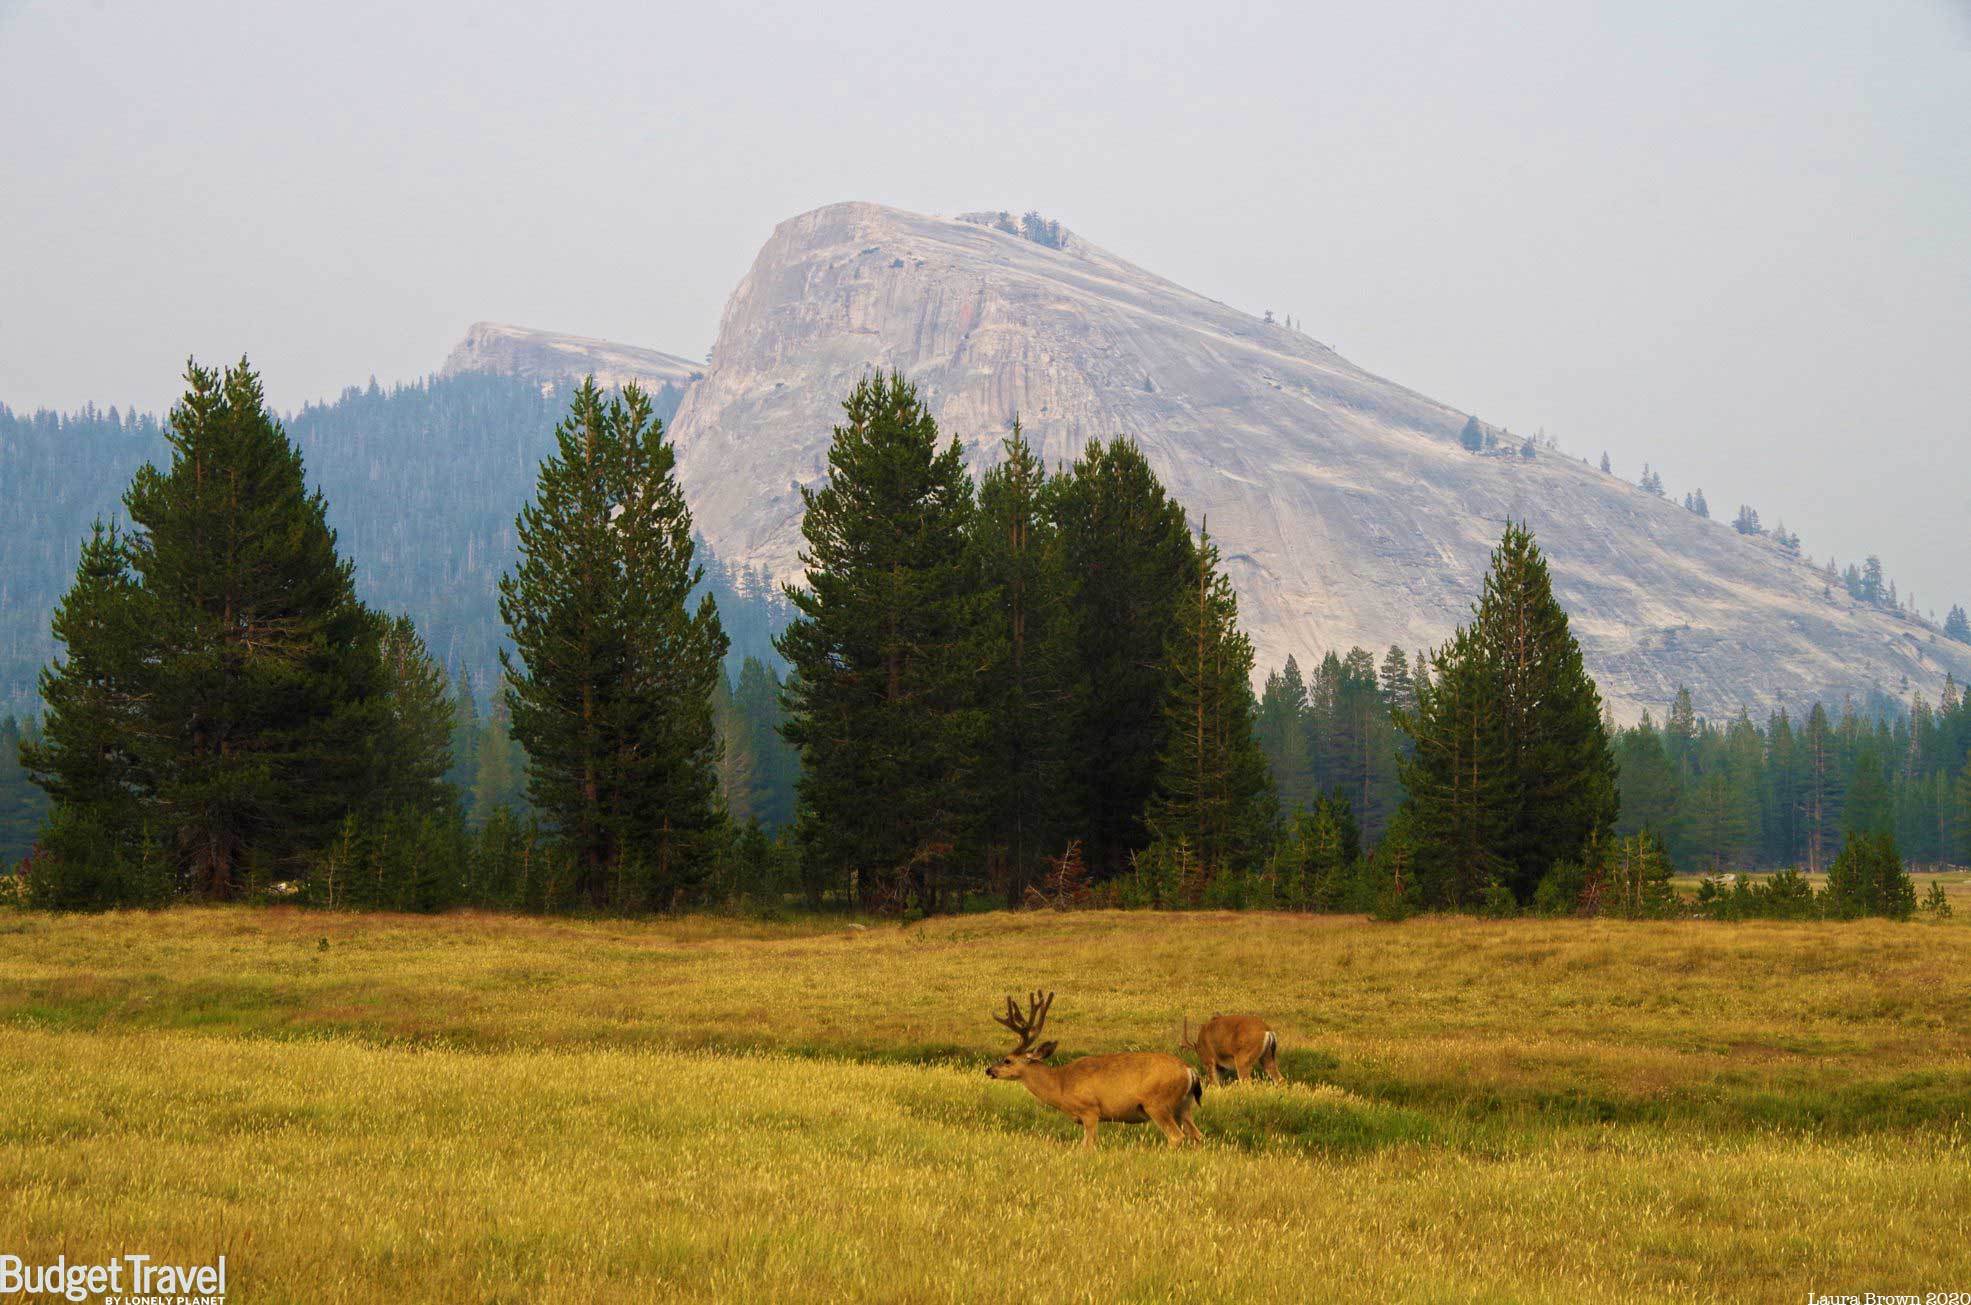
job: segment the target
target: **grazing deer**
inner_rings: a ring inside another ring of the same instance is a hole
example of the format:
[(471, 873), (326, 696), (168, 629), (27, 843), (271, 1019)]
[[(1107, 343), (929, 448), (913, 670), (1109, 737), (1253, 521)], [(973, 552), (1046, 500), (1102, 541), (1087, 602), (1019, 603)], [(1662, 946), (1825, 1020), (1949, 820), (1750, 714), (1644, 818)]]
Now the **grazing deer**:
[(993, 1017), (1020, 1039), (1013, 1051), (984, 1071), (992, 1079), (1020, 1081), (1037, 1099), (1077, 1120), (1084, 1129), (1083, 1149), (1094, 1149), (1099, 1122), (1156, 1123), (1172, 1146), (1204, 1139), (1190, 1116), (1202, 1097), (1203, 1078), (1175, 1055), (1151, 1052), (1130, 1052), (1085, 1056), (1057, 1069), (1046, 1064), (1058, 1045), (1052, 1041), (1032, 1046), (1044, 1025), (1054, 994), (1032, 994), (1024, 1015), (1009, 994), (1005, 1014)]
[(1286, 1081), (1277, 1064), (1277, 1037), (1264, 1020), (1254, 1016), (1215, 1015), (1201, 1026), (1195, 1038), (1191, 1036), (1186, 1018), (1180, 1049), (1195, 1053), (1215, 1088), (1220, 1086), (1220, 1067), (1233, 1069), (1241, 1083), (1248, 1082), (1255, 1067), (1261, 1068), (1282, 1084)]

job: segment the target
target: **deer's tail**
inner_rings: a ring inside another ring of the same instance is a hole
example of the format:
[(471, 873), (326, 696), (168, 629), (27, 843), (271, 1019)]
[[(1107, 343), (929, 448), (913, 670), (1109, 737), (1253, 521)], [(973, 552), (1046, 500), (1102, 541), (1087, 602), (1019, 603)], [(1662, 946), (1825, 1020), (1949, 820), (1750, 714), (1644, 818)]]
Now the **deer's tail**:
[(1204, 1083), (1203, 1077), (1198, 1071), (1187, 1068), (1189, 1079), (1188, 1096), (1196, 1103), (1201, 1103)]

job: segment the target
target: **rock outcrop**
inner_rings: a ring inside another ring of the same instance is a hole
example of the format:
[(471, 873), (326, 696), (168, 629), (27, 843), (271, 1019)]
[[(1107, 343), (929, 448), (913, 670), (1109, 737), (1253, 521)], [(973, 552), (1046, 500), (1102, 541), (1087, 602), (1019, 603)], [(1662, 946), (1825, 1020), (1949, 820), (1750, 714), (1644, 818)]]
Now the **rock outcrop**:
[(1860, 604), (1768, 539), (1746, 537), (1549, 448), (1524, 456), (1518, 439), (1474, 454), (1459, 439), (1468, 414), (1363, 371), (1305, 333), (1234, 310), (1140, 269), (1060, 227), (993, 213), (931, 218), (861, 202), (828, 206), (781, 223), (729, 300), (706, 374), (688, 388), (674, 423), (682, 476), (699, 527), (724, 559), (797, 578), (802, 486), (821, 481), (840, 399), (868, 369), (896, 369), (920, 385), (944, 431), (962, 441), (975, 468), (991, 464), (1016, 414), (1050, 465), (1071, 460), (1089, 439), (1132, 435), (1169, 486), (1221, 544), (1264, 670), (1295, 654), (1305, 664), (1329, 650), (1431, 647), (1466, 617), (1506, 518), (1525, 519), (1538, 535), (1597, 681), (1619, 717), (1661, 710), (1683, 683), (1710, 715), (1921, 689), (1934, 698), (1948, 673), (1971, 675), (1971, 651), (1911, 617)]
[(558, 334), (490, 322), (474, 323), (440, 368), (443, 375), (480, 371), (516, 376), (556, 385), (594, 373), (600, 386), (617, 386), (633, 381), (653, 391), (669, 384), (682, 389), (703, 373), (704, 365), (661, 352), (589, 338)]

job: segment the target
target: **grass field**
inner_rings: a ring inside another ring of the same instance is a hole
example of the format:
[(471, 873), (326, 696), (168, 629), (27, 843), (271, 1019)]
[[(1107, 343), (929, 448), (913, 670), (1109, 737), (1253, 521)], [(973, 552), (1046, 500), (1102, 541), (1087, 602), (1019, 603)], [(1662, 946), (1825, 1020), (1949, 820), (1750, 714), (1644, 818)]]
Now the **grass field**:
[[(1805, 1293), (1971, 1291), (1971, 903), (1952, 920), (1909, 924), (1621, 923), (1095, 913), (976, 916), (853, 929), (838, 921), (762, 924), (706, 918), (638, 923), (327, 915), (280, 909), (190, 909), (75, 919), (0, 912), (0, 1252), (84, 1262), (130, 1251), (195, 1263), (226, 1253), (234, 1300), (845, 1298), (1577, 1300), (1676, 1298), (1796, 1301)], [(1208, 1091), (1198, 1116), (1210, 1144), (1172, 1153), (1150, 1127), (1105, 1126), (1098, 1154), (1076, 1151), (1077, 1126), (980, 1069), (1010, 1041), (988, 1016), (1005, 992), (1057, 989), (1050, 1027), (1064, 1054), (1172, 1045), (1179, 1016), (1257, 1010), (1280, 1029), (1289, 1087)]]

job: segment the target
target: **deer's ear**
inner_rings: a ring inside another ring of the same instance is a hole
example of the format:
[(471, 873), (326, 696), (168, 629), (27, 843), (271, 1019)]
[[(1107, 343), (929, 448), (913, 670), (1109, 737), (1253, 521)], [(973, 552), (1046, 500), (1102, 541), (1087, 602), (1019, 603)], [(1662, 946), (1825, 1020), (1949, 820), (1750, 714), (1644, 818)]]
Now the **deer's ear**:
[(1031, 1053), (1036, 1060), (1046, 1060), (1052, 1057), (1057, 1047), (1057, 1042), (1049, 1041), (1042, 1044)]

